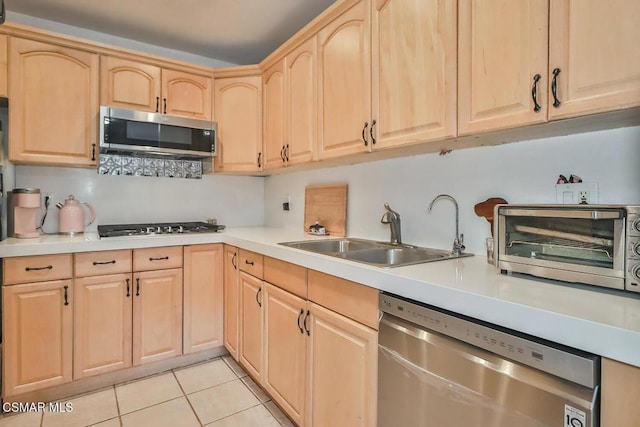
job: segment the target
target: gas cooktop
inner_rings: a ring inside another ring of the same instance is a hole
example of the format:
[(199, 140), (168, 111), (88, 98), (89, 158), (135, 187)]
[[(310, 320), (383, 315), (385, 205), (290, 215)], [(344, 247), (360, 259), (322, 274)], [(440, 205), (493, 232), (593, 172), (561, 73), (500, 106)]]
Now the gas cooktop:
[(127, 224), (101, 225), (97, 226), (100, 237), (138, 236), (155, 235), (178, 234), (213, 233), (225, 229), (224, 225), (211, 224), (204, 222), (173, 222), (169, 223), (159, 223)]

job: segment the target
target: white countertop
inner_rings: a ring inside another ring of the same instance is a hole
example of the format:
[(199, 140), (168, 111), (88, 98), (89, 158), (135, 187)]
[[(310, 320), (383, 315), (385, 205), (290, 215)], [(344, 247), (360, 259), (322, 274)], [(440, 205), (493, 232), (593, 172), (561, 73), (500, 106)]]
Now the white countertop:
[(354, 281), (385, 291), (576, 348), (640, 367), (640, 295), (609, 291), (594, 287), (558, 284), (542, 280), (504, 275), (487, 263), (485, 257), (480, 256), (385, 269), (283, 246), (277, 243), (317, 238), (287, 229), (253, 227), (249, 228), (227, 228), (223, 233), (207, 234), (143, 236), (101, 239), (94, 233), (71, 237), (51, 235), (33, 239), (8, 239), (0, 243), (0, 257), (50, 254), (223, 242), (272, 257)]

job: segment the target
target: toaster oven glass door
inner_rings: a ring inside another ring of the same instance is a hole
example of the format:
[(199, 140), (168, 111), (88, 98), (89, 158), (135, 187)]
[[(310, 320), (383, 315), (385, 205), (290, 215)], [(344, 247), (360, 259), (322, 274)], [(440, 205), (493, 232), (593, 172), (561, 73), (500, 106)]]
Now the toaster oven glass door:
[(604, 210), (582, 209), (569, 210), (521, 209), (504, 209), (501, 226), (503, 238), (500, 242), (500, 251), (503, 259), (537, 266), (580, 271), (589, 273), (624, 277), (624, 231), (625, 211), (617, 209)]

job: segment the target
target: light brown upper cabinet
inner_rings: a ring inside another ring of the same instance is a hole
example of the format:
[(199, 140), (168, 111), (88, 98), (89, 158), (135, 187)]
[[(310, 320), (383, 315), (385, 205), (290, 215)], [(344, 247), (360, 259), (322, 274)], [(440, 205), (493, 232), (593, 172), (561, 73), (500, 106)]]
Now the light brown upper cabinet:
[(550, 3), (549, 76), (548, 80), (549, 92), (555, 88), (556, 95), (550, 94), (548, 110), (550, 119), (559, 119), (632, 107), (640, 105), (640, 51), (637, 46), (640, 39), (640, 2), (633, 0), (612, 0), (604, 2), (600, 0), (555, 0)]
[(212, 85), (210, 77), (168, 69), (127, 59), (107, 56), (101, 56), (101, 75), (100, 98), (102, 105), (194, 118), (211, 120), (212, 115)]
[(372, 25), (372, 122), (368, 125), (373, 131), (368, 136), (373, 149), (383, 148), (447, 138), (456, 137), (457, 27), (456, 1), (447, 0), (428, 1), (420, 0), (374, 0), (373, 4)]
[(286, 129), (286, 137), (285, 156), (287, 165), (308, 162), (314, 159), (314, 150), (316, 146), (318, 124), (317, 70), (316, 66), (317, 60), (317, 37), (311, 37), (290, 52), (285, 59), (286, 69), (285, 73), (286, 115), (285, 125)]
[(415, 143), (456, 137), (457, 24), (456, 19), (456, 2), (449, 0), (427, 2), (416, 0), (361, 0), (325, 27), (319, 33), (318, 67), (319, 71), (320, 99), (318, 157), (322, 159)]
[(284, 60), (281, 60), (268, 69), (263, 75), (264, 141), (263, 151), (264, 153), (264, 169), (272, 169), (285, 166), (286, 162), (285, 152), (286, 148), (285, 141), (285, 87)]
[(459, 57), (458, 134), (465, 135), (633, 107), (640, 105), (640, 54), (636, 46), (640, 36), (640, 2), (621, 0), (606, 2), (596, 0), (533, 0), (514, 2), (507, 0), (460, 0), (459, 5)]
[(369, 140), (371, 109), (371, 61), (370, 38), (370, 19), (369, 0), (360, 0), (321, 29), (318, 34), (319, 131), (318, 140), (318, 158), (324, 159), (369, 151)]
[(317, 137), (317, 116), (316, 37), (311, 37), (292, 50), (286, 57), (272, 66), (263, 74), (264, 86), (264, 143), (265, 169), (272, 169), (289, 165), (313, 161)]
[(458, 99), (458, 135), (467, 135), (492, 130), (546, 122), (546, 105), (548, 34), (548, 0), (524, 0), (515, 2), (510, 0), (459, 0)]
[(99, 59), (97, 54), (41, 42), (11, 37), (9, 41), (9, 97), (11, 104), (11, 113), (9, 117), (9, 160), (15, 163), (93, 167), (97, 166), (98, 118), (98, 89)]
[(236, 77), (214, 78), (214, 103), (215, 119), (218, 124), (218, 154), (215, 160), (215, 172), (257, 172), (262, 170), (264, 161), (262, 154), (262, 80), (261, 75), (245, 75)]

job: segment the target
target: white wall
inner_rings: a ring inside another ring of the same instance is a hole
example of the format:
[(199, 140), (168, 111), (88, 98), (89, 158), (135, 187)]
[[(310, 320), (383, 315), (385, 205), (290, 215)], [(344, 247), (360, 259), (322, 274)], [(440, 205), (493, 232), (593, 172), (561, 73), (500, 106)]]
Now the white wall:
[(57, 232), (57, 210), (54, 205), (65, 200), (71, 193), (80, 201), (88, 202), (93, 205), (97, 212), (97, 221), (87, 230), (95, 232), (97, 224), (132, 223), (175, 221), (203, 221), (210, 217), (217, 217), (219, 224), (230, 226), (245, 226), (262, 225), (264, 216), (264, 177), (242, 177), (215, 175), (205, 175), (202, 180), (155, 177), (117, 176), (98, 175), (94, 169), (85, 169), (30, 166), (16, 166), (15, 188), (30, 187), (40, 188), (43, 196), (47, 193), (53, 194), (52, 201), (44, 229), (48, 232)]
[[(450, 248), (454, 234), (454, 205), (444, 200), (435, 205), (431, 215), (426, 211), (430, 202), (439, 193), (448, 193), (456, 198), (460, 206), (460, 227), (465, 236), (466, 248), (475, 253), (484, 253), (484, 238), (490, 235), (489, 222), (476, 216), (473, 210), (475, 204), (491, 197), (502, 197), (511, 203), (556, 203), (555, 183), (559, 174), (580, 176), (585, 182), (599, 182), (599, 203), (640, 204), (640, 127), (631, 127), (494, 146), (454, 151), (445, 156), (429, 154), (354, 165), (272, 176), (265, 180), (265, 225), (289, 227), (302, 230), (304, 210), (304, 189), (306, 185), (332, 183), (348, 183), (347, 234), (353, 236), (382, 240), (389, 239), (389, 227), (380, 223), (384, 202), (389, 202), (392, 208), (401, 214), (403, 240), (407, 243), (440, 248)], [(291, 199), (291, 211), (282, 211), (282, 201), (288, 195)]]

